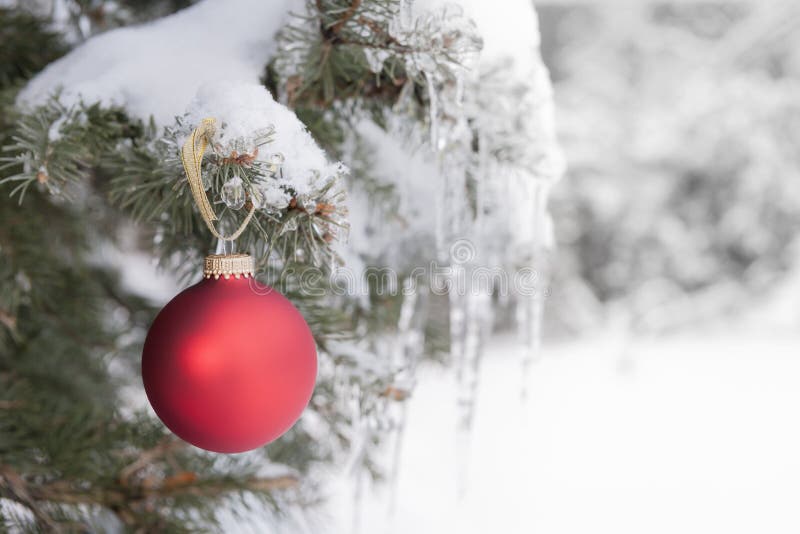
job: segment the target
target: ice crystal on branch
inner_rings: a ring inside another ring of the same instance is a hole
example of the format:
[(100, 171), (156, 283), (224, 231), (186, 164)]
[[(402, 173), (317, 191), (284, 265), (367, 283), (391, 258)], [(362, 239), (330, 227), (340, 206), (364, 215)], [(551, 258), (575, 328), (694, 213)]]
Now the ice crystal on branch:
[(279, 52), (273, 66), (276, 74), (285, 84), (277, 87), (279, 94), (292, 106), (319, 106), (353, 97), (387, 99), (393, 104), (409, 77), (422, 84), (426, 73), (435, 73), (440, 78), (451, 77), (474, 59), (481, 47), (481, 40), (472, 23), (457, 5), (448, 5), (416, 19), (408, 28), (399, 21), (404, 17), (399, 0), (382, 0), (367, 2), (356, 0), (322, 0), (307, 2), (305, 13), (299, 15), (278, 34)]

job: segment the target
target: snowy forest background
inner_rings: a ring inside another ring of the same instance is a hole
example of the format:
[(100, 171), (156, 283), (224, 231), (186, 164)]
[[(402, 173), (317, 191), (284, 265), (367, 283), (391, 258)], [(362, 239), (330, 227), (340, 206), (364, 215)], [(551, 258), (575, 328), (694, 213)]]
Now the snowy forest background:
[(400, 479), (396, 531), (435, 531), (542, 533), (794, 532), (800, 525), (792, 504), (800, 495), (800, 464), (794, 452), (800, 441), (797, 410), (800, 405), (800, 281), (798, 231), (800, 227), (798, 57), (800, 9), (796, 2), (574, 2), (562, 0), (536, 2), (542, 37), (542, 55), (553, 79), (558, 137), (567, 159), (567, 174), (553, 189), (551, 204), (556, 239), (550, 297), (546, 299), (543, 351), (532, 371), (524, 408), (510, 384), (517, 384), (518, 346), (506, 336), (496, 340), (484, 360), (468, 473), (470, 490), (458, 495), (459, 460), (442, 461), (454, 442), (437, 424), (454, 413), (443, 404), (453, 386), (443, 371), (431, 370), (421, 380), (409, 418), (406, 476)]
[[(796, 532), (800, 526), (795, 504), (800, 496), (800, 425), (796, 420), (800, 401), (800, 241), (800, 172), (800, 6), (795, 2), (578, 2), (536, 1), (542, 58), (552, 81), (558, 147), (537, 145), (563, 154), (567, 168), (533, 172), (546, 185), (518, 193), (535, 215), (509, 218), (533, 223), (508, 247), (506, 228), (490, 217), (488, 228), (451, 226), (445, 248), (460, 238), (477, 248), (478, 259), (498, 258), (505, 267), (528, 263), (544, 276), (546, 289), (519, 307), (481, 293), (466, 311), (494, 302), (490, 331), (464, 337), (482, 345), (462, 373), (440, 337), (431, 336), (413, 364), (387, 379), (376, 364), (365, 372), (384, 392), (359, 421), (367, 388), (331, 389), (342, 398), (332, 426), (366, 443), (350, 443), (298, 470), (308, 484), (263, 500), (250, 495), (213, 504), (216, 520), (226, 532), (465, 532), (547, 533)], [(139, 266), (126, 282), (162, 305), (182, 282), (158, 272), (147, 254), (105, 250), (105, 262)], [(439, 222), (421, 216), (400, 242), (369, 237), (381, 250), (375, 255), (403, 272), (406, 253), (415, 260), (438, 256), (439, 244), (413, 241)], [(400, 304), (398, 329), (362, 350), (402, 359), (391, 347), (414, 348), (420, 328)], [(377, 165), (427, 175), (426, 163), (381, 152)], [(450, 303), (423, 296), (427, 324), (441, 322)], [(398, 211), (429, 198), (421, 179), (407, 189)], [(141, 20), (156, 18), (193, 2), (152, 2)], [(498, 19), (480, 27), (500, 35), (507, 26), (511, 35), (525, 34), (518, 21)], [(290, 466), (312, 431), (275, 454)], [(275, 463), (258, 458), (264, 475), (286, 475)], [(135, 387), (123, 389), (122, 398), (134, 406), (142, 401)], [(378, 411), (380, 425), (364, 434), (357, 428)], [(22, 514), (1, 492), (5, 519)], [(368, 238), (351, 220), (350, 243)], [(354, 214), (366, 200), (350, 195)], [(26, 3), (2, 0), (0, 6), (16, 9)], [(93, 2), (74, 2), (90, 13)], [(109, 525), (100, 514), (98, 532)], [(540, 211), (549, 196), (549, 216)], [(501, 129), (486, 121), (493, 135)]]

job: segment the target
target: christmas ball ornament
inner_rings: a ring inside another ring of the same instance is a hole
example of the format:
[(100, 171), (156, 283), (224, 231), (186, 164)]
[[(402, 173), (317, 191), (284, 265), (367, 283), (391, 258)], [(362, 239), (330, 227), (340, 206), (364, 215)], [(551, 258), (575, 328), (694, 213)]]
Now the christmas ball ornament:
[[(177, 435), (190, 443), (210, 451), (232, 453), (254, 449), (272, 441), (288, 430), (300, 416), (312, 396), (317, 369), (315, 343), (309, 328), (299, 311), (281, 293), (253, 281), (254, 261), (248, 254), (210, 255), (205, 259), (204, 280), (179, 294), (158, 314), (147, 335), (142, 356), (142, 376), (147, 397), (159, 418)], [(232, 234), (224, 236), (216, 227), (217, 216), (207, 195), (202, 173), (203, 154), (217, 131), (216, 119), (208, 118), (193, 130), (182, 146), (181, 157), (190, 190), (201, 217), (212, 234), (222, 243), (235, 241), (254, 218), (257, 202), (250, 201), (242, 179), (237, 175), (227, 181), (222, 189), (223, 201), (231, 211), (248, 206), (246, 215)], [(240, 155), (233, 150), (229, 159), (239, 164)], [(250, 165), (253, 161), (244, 158), (240, 165)]]
[(253, 281), (253, 260), (249, 255), (227, 255), (206, 257), (203, 280), (174, 297), (157, 316), (147, 335), (142, 358), (142, 375), (147, 396), (155, 412), (168, 428), (187, 442), (210, 451), (232, 453), (254, 449), (272, 441), (288, 430), (298, 419), (311, 397), (317, 372), (317, 360), (314, 339), (301, 313), (278, 291)]

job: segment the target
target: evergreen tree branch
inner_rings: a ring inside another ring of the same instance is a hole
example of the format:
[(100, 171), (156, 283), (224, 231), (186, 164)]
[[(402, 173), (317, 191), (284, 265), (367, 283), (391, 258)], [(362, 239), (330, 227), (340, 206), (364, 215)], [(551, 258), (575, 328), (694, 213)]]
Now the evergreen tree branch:
[[(345, 12), (341, 19), (336, 22), (331, 28), (331, 32), (334, 34), (339, 34), (342, 28), (355, 14), (361, 4), (361, 0), (351, 0), (349, 8)], [(322, 10), (322, 0), (317, 0), (317, 5), (320, 10)]]

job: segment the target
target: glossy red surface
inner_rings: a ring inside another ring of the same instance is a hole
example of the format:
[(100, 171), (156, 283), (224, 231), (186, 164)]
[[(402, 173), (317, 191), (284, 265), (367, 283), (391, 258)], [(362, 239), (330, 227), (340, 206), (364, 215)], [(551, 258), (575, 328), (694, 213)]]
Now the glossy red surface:
[(317, 371), (316, 347), (311, 332), (300, 312), (278, 291), (256, 285), (251, 279), (204, 280), (177, 295), (157, 316), (147, 335), (142, 358), (142, 375), (147, 396), (157, 415), (174, 433), (189, 443), (210, 451), (232, 453), (256, 448), (276, 439), (296, 422), (312, 395)]

